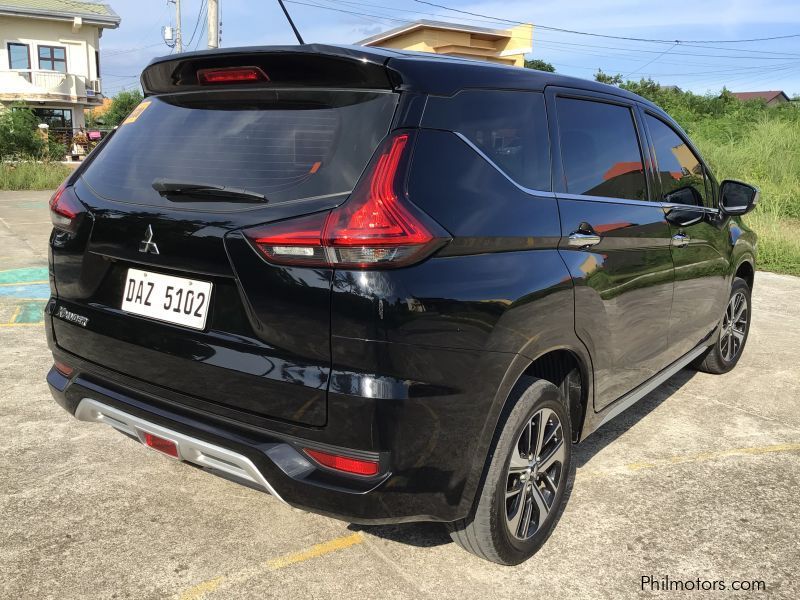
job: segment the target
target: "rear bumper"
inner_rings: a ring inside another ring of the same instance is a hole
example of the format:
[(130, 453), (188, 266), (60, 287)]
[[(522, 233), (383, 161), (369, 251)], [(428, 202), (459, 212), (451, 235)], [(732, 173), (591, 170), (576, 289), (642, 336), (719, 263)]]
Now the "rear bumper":
[[(354, 523), (377, 524), (422, 521), (453, 521), (465, 517), (471, 508), (483, 461), (475, 444), (485, 423), (486, 414), (476, 420), (475, 415), (486, 407), (464, 405), (462, 397), (440, 398), (438, 404), (425, 397), (391, 401), (384, 398), (355, 397), (333, 392), (331, 399), (339, 419), (323, 428), (283, 427), (292, 433), (280, 431), (281, 423), (275, 421), (275, 431), (203, 411), (176, 401), (173, 393), (127, 377), (69, 354), (52, 344), (54, 358), (76, 368), (70, 379), (52, 368), (46, 377), (54, 398), (67, 412), (82, 420), (108, 424), (139, 441), (148, 432), (177, 442), (184, 460), (268, 492), (291, 506)], [(369, 477), (341, 474), (315, 464), (301, 450), (307, 447), (379, 462), (379, 474)]]
[[(392, 496), (385, 484), (392, 478), (387, 454), (346, 449), (265, 431), (257, 433), (208, 417), (173, 409), (147, 394), (125, 387), (82, 369), (69, 379), (53, 368), (47, 375), (48, 384), (56, 402), (79, 420), (106, 424), (142, 443), (146, 432), (176, 442), (182, 460), (271, 494), (279, 500), (295, 507), (360, 524), (374, 524), (421, 520), (441, 520), (441, 515), (433, 514), (414, 515), (400, 509), (387, 496)], [(378, 475), (370, 477), (341, 475), (315, 465), (301, 450), (304, 446), (349, 454), (355, 457), (380, 461), (381, 469)]]

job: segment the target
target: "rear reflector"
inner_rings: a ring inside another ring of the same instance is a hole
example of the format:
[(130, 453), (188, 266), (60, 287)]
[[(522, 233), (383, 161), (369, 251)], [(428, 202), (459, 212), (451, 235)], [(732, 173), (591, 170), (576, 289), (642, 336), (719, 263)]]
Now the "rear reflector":
[(215, 68), (211, 69), (199, 69), (197, 72), (198, 83), (202, 85), (207, 85), (231, 83), (245, 83), (264, 82), (269, 81), (269, 78), (261, 68), (254, 66), (246, 67)]
[(71, 377), (74, 372), (73, 368), (60, 361), (54, 361), (54, 366), (57, 372), (68, 378)]
[(165, 439), (149, 433), (145, 433), (145, 445), (158, 451), (175, 458), (179, 458), (177, 445), (173, 441)]
[(389, 268), (409, 265), (425, 258), (449, 241), (449, 234), (407, 199), (404, 188), (405, 169), (408, 164), (412, 133), (397, 133), (387, 138), (377, 151), (365, 173), (346, 202), (328, 213), (319, 213), (253, 228), (243, 232), (272, 263), (297, 265), (362, 268)]
[(369, 476), (377, 474), (379, 470), (378, 462), (361, 460), (311, 449), (305, 447), (303, 451), (320, 464), (329, 468), (343, 472), (365, 476)]

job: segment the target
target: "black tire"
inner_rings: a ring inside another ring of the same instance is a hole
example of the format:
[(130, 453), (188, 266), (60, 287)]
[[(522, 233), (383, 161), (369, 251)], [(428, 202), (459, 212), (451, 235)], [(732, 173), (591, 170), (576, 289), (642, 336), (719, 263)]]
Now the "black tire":
[[(562, 392), (550, 382), (526, 376), (515, 388), (515, 392), (511, 399), (514, 403), (503, 424), (492, 453), (484, 482), (470, 517), (448, 525), (452, 539), (464, 549), (486, 560), (503, 565), (515, 565), (525, 561), (538, 551), (548, 538), (559, 519), (569, 496), (574, 478), (570, 416)], [(539, 461), (523, 456), (526, 447), (538, 442), (534, 439), (543, 420), (544, 424), (542, 436), (548, 443), (540, 443), (542, 458), (553, 457), (557, 454), (563, 460), (554, 463), (545, 471), (539, 472), (536, 466), (515, 474), (521, 463), (527, 460), (529, 465), (539, 465)], [(536, 519), (538, 528), (531, 534), (529, 530), (520, 536), (527, 514), (531, 523)], [(562, 447), (555, 443), (559, 438), (556, 420), (560, 423)], [(512, 455), (515, 451), (515, 473), (510, 472)], [(548, 510), (540, 512), (537, 506), (547, 507), (547, 498), (551, 500)], [(516, 494), (509, 499), (506, 495), (507, 491)], [(556, 476), (555, 493), (551, 492)], [(524, 506), (527, 512), (518, 513)], [(509, 509), (514, 514), (509, 518)]]
[[(706, 355), (697, 360), (693, 365), (697, 370), (713, 374), (723, 374), (729, 372), (735, 367), (742, 355), (747, 341), (752, 315), (751, 289), (745, 280), (737, 277), (734, 280), (728, 302), (726, 304), (725, 312), (713, 345)], [(741, 293), (746, 301), (743, 326), (736, 328), (736, 332), (743, 335), (741, 342), (731, 339), (732, 333), (730, 326), (729, 308), (732, 302)], [(733, 343), (733, 352), (729, 353), (731, 343)], [(725, 341), (727, 336), (727, 345)]]

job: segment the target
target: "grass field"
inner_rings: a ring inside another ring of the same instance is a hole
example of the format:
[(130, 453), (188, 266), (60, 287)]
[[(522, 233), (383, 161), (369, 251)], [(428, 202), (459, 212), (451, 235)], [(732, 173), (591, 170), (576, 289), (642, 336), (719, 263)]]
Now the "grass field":
[(644, 80), (639, 82), (627, 82), (623, 87), (648, 98), (662, 107), (680, 123), (700, 150), (718, 180), (737, 179), (756, 185), (761, 189), (761, 200), (755, 211), (744, 217), (745, 222), (757, 232), (759, 240), (758, 269), (800, 275), (800, 103), (794, 102), (774, 107), (767, 107), (759, 101), (740, 102), (729, 94), (703, 96), (661, 88), (654, 82)]
[(716, 137), (704, 137), (701, 126), (692, 137), (719, 180), (728, 178), (739, 179), (758, 186), (761, 190), (761, 201), (754, 212), (743, 218), (759, 235), (758, 265), (760, 269), (796, 275), (800, 275), (800, 120), (783, 120), (765, 117), (755, 123), (739, 137), (722, 142)]
[(72, 172), (72, 168), (58, 162), (20, 162), (12, 164), (0, 164), (0, 190), (31, 190), (56, 189), (66, 177)]

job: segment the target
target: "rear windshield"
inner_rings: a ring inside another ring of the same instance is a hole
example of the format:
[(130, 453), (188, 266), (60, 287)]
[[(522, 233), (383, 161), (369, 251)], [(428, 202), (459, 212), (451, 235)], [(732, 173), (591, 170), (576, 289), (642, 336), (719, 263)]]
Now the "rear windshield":
[(137, 204), (162, 205), (169, 201), (152, 188), (153, 181), (160, 178), (173, 181), (244, 189), (265, 195), (269, 204), (348, 192), (352, 189), (379, 142), (387, 133), (397, 101), (397, 95), (392, 93), (352, 91), (301, 91), (260, 90), (246, 93), (221, 92), (148, 97), (123, 123), (85, 171), (84, 180), (97, 194), (109, 199)]

